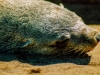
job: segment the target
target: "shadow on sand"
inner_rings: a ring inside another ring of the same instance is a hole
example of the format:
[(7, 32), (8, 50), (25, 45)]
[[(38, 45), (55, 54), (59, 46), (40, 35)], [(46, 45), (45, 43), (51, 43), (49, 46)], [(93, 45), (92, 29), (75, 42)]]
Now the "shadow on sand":
[(91, 56), (83, 57), (85, 58), (80, 57), (68, 56), (62, 55), (64, 56), (56, 56), (58, 57), (52, 56), (48, 56), (38, 55), (34, 54), (33, 56), (26, 55), (28, 56), (24, 55), (20, 55), (6, 54), (1, 54), (0, 52), (0, 61), (4, 61), (9, 62), (10, 61), (17, 60), (24, 63), (28, 63), (32, 65), (38, 65), (38, 66), (42, 65), (40, 66), (52, 64), (63, 63), (72, 63), (80, 65), (86, 65), (90, 62)]

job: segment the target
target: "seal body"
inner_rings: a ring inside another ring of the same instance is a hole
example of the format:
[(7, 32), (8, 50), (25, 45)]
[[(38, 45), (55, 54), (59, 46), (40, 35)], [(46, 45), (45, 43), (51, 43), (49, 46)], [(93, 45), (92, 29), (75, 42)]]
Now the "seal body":
[(38, 0), (39, 1), (31, 0), (1, 0), (0, 3), (0, 52), (13, 53), (21, 49), (22, 52), (26, 51), (31, 54), (35, 53), (47, 55), (62, 54), (68, 54), (73, 52), (76, 53), (83, 54), (81, 53), (86, 53), (89, 51), (93, 50), (93, 49), (97, 44), (100, 39), (100, 35), (98, 31), (89, 27), (86, 25), (84, 23), (81, 18), (74, 13), (75, 12), (70, 11), (66, 8), (64, 8), (55, 4), (46, 1)]

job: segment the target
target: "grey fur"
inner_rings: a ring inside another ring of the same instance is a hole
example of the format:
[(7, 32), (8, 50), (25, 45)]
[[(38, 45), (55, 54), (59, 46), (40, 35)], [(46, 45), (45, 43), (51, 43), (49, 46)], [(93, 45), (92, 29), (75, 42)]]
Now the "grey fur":
[(96, 38), (96, 35), (100, 33), (96, 30), (89, 27), (85, 25), (81, 18), (74, 13), (75, 12), (70, 11), (66, 8), (62, 8), (62, 7), (52, 3), (46, 1), (38, 0), (39, 1), (33, 0), (1, 0), (0, 3), (0, 52), (7, 52), (11, 53), (15, 52), (20, 49), (21, 47), (22, 51), (26, 51), (31, 54), (34, 53), (49, 55), (60, 54), (68, 54), (74, 52), (74, 53), (78, 53), (79, 51), (79, 54), (85, 53), (92, 50), (97, 44), (98, 42)]

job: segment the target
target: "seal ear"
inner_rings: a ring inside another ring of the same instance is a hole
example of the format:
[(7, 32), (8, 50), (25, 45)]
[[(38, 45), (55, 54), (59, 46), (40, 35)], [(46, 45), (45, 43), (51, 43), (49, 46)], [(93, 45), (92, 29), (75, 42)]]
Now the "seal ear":
[(70, 39), (70, 35), (68, 34), (66, 35), (64, 35), (60, 36), (58, 40), (52, 42), (49, 46), (52, 47), (62, 48), (66, 47)]
[(22, 48), (24, 48), (32, 44), (33, 40), (32, 39), (29, 39), (25, 40), (25, 41), (21, 43), (19, 47)]
[(64, 8), (64, 5), (61, 3), (59, 4), (61, 8)]

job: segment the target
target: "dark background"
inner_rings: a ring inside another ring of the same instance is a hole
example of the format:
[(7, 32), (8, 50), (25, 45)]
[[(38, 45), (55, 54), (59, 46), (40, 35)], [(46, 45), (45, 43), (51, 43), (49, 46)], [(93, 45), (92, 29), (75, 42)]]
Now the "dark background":
[(81, 16), (85, 23), (88, 24), (97, 24), (95, 25), (100, 24), (100, 0), (48, 0), (46, 1), (50, 1), (54, 3), (58, 4), (62, 3), (64, 6), (65, 7), (72, 11), (74, 11), (77, 15)]

